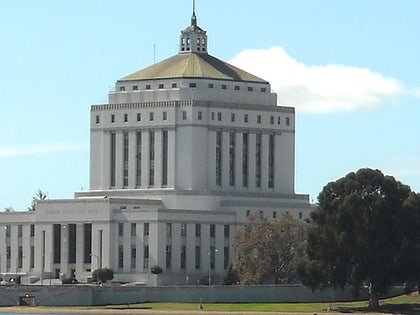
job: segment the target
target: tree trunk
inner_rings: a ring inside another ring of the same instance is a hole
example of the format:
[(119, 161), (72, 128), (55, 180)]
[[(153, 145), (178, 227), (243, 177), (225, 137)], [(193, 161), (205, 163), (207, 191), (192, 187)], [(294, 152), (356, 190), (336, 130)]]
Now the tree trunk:
[(379, 299), (375, 288), (373, 284), (371, 282), (369, 285), (369, 302), (368, 306), (369, 310), (378, 310), (379, 308)]

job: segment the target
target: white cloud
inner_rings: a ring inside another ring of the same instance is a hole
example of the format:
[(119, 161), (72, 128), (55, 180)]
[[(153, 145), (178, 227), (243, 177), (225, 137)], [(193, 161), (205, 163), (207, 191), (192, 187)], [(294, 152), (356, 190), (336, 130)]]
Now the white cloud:
[(339, 65), (308, 66), (292, 58), (280, 47), (263, 50), (244, 50), (229, 63), (235, 65), (270, 82), (272, 88), (278, 95), (278, 103), (295, 106), (297, 110), (315, 112), (348, 111), (352, 110), (377, 108), (382, 105), (385, 99), (402, 94), (404, 89), (402, 84), (394, 78), (387, 78), (380, 74), (364, 68)]
[(61, 143), (59, 144), (36, 144), (26, 145), (4, 146), (0, 146), (0, 158), (3, 157), (29, 156), (34, 155), (47, 154), (64, 152), (75, 151), (82, 151), (88, 149), (88, 143)]

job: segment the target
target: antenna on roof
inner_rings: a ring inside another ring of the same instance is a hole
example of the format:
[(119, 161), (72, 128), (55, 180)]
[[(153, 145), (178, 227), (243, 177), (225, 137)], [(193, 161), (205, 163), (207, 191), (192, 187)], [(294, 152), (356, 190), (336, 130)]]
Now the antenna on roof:
[(191, 25), (193, 26), (197, 26), (197, 20), (195, 12), (195, 0), (193, 0), (193, 12), (191, 20)]

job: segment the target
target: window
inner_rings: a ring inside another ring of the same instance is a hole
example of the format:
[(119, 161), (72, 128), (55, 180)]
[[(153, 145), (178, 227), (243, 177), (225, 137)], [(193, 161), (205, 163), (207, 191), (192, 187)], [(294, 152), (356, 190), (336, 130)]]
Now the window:
[(216, 146), (215, 150), (216, 150), (215, 154), (216, 158), (216, 170), (215, 168), (216, 174), (216, 185), (221, 186), (222, 182), (222, 132), (220, 131), (216, 131)]
[(151, 85), (150, 84), (146, 84), (145, 88), (146, 90), (150, 90), (151, 89)]
[(257, 115), (257, 123), (260, 124), (261, 122), (261, 115)]
[(134, 90), (138, 90), (138, 85), (133, 85), (132, 89)]
[(231, 113), (231, 122), (234, 122), (235, 120), (235, 113)]
[(111, 116), (111, 123), (114, 123), (115, 121), (115, 116), (113, 113)]
[(129, 136), (128, 132), (123, 132), (123, 186), (126, 187), (128, 186), (128, 181), (129, 171), (128, 167), (129, 159)]
[(35, 235), (35, 226), (36, 225), (32, 224), (30, 226), (30, 237), (34, 237)]
[(147, 222), (143, 224), (143, 235), (145, 236), (149, 236), (149, 223)]
[(215, 267), (215, 258), (216, 250), (214, 246), (210, 246), (210, 253), (209, 251), (210, 259), (210, 268), (213, 270)]
[(224, 226), (224, 236), (225, 238), (229, 238), (230, 236), (230, 226), (226, 224)]
[(163, 130), (162, 133), (162, 144), (161, 142), (162, 148), (162, 157), (161, 161), (162, 165), (162, 174), (161, 172), (162, 180), (162, 185), (165, 186), (168, 184), (168, 130)]
[(128, 114), (124, 114), (124, 122), (128, 122)]
[(288, 117), (286, 117), (286, 125), (289, 126), (290, 124), (290, 118)]
[(137, 113), (137, 121), (141, 121), (141, 113)]
[(189, 83), (189, 88), (196, 88), (196, 83)]
[(214, 84), (213, 83), (209, 83), (208, 86), (208, 88), (214, 88)]
[(262, 151), (261, 153), (262, 146), (261, 142), (262, 138), (261, 134), (257, 134), (256, 136), (256, 140), (255, 165), (255, 173), (256, 187), (261, 187), (261, 167), (262, 155)]
[(229, 265), (229, 247), (224, 247), (224, 269), (228, 269)]
[(98, 115), (96, 115), (96, 124), (99, 124), (100, 122), (100, 116)]
[(242, 185), (244, 187), (248, 187), (248, 162), (249, 158), (248, 143), (248, 133), (244, 132), (242, 138)]
[(149, 246), (147, 245), (145, 246), (144, 247), (144, 269), (148, 269), (149, 267)]
[(159, 84), (159, 89), (163, 89), (164, 88), (164, 84)]
[(110, 137), (110, 185), (111, 187), (115, 186), (116, 172), (116, 134), (115, 132), (111, 132)]
[(247, 123), (248, 123), (248, 114), (244, 114), (244, 122)]
[(162, 114), (162, 120), (166, 121), (167, 119), (167, 113), (165, 110)]
[(186, 228), (186, 223), (182, 223), (181, 226), (181, 235), (182, 237), (186, 237), (187, 232), (186, 230), (187, 226)]
[(18, 237), (22, 237), (23, 227), (20, 223), (18, 226)]
[(303, 217), (303, 213), (301, 212), (299, 212), (299, 219), (302, 219)]
[(240, 90), (240, 86), (236, 86), (234, 87), (235, 91), (239, 91)]
[(225, 90), (227, 89), (227, 86), (224, 84), (223, 85), (222, 83), (221, 88)]
[(264, 87), (262, 87), (261, 90), (261, 92), (266, 92), (266, 88)]
[(35, 263), (35, 247), (32, 245), (31, 244), (30, 251), (30, 268), (32, 268), (33, 270)]
[(215, 114), (213, 111), (211, 114), (211, 120), (215, 120)]
[(170, 268), (171, 266), (171, 260), (172, 252), (171, 245), (167, 245), (166, 248), (166, 268)]
[(151, 112), (149, 114), (149, 121), (153, 121), (154, 119), (154, 114), (155, 113)]
[(172, 223), (167, 223), (166, 226), (166, 235), (168, 236), (172, 236)]
[(136, 248), (137, 247), (133, 246), (131, 248), (131, 269), (136, 269)]
[(123, 268), (124, 261), (124, 257), (123, 246), (119, 245), (121, 246), (118, 246), (118, 268)]
[(141, 186), (141, 166), (142, 158), (141, 160), (142, 150), (142, 135), (140, 131), (137, 131), (136, 134), (136, 186)]
[(172, 88), (177, 88), (177, 83), (172, 83)]
[(229, 185), (231, 186), (235, 186), (235, 132), (230, 132), (229, 135)]
[(278, 216), (277, 215), (276, 211), (273, 211), (272, 216), (273, 220), (274, 219)]
[(270, 124), (274, 124), (274, 116), (270, 116)]
[(187, 112), (186, 111), (182, 111), (182, 119), (185, 120), (187, 119)]
[(215, 224), (210, 224), (210, 237), (215, 237)]
[(118, 236), (123, 236), (124, 230), (124, 224), (122, 223), (118, 223)]
[(253, 87), (248, 87), (248, 91), (251, 92), (253, 91)]
[(200, 269), (201, 261), (201, 248), (200, 246), (196, 246), (195, 249), (195, 267), (196, 269)]
[(120, 86), (119, 90), (121, 91), (125, 91), (125, 86)]
[(196, 237), (200, 237), (201, 235), (201, 224), (195, 224), (195, 235)]
[(136, 236), (136, 223), (131, 223), (131, 236)]
[(202, 113), (203, 112), (199, 111), (197, 113), (197, 118), (198, 120), (202, 120)]
[(17, 263), (17, 267), (18, 269), (22, 269), (23, 263), (23, 248), (22, 246), (18, 246), (18, 252)]
[(281, 118), (279, 115), (277, 118), (277, 124), (280, 125), (281, 123)]
[(275, 162), (274, 164), (275, 158), (275, 137), (274, 133), (269, 135), (268, 154), (268, 187), (270, 188), (274, 188), (274, 172)]
[(223, 113), (219, 112), (218, 111), (217, 116), (218, 121), (222, 121), (222, 114)]
[(181, 245), (180, 261), (180, 267), (181, 269), (185, 269), (186, 267), (186, 247), (184, 244), (182, 247)]
[(149, 134), (149, 185), (152, 186), (154, 185), (154, 180), (155, 170), (154, 166), (155, 158), (155, 136), (154, 131), (150, 131)]

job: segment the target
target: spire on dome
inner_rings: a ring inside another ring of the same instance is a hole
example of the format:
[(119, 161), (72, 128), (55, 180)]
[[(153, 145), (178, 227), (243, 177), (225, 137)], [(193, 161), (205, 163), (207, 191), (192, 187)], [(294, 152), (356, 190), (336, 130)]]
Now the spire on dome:
[(195, 12), (195, 0), (193, 0), (193, 11), (191, 21), (191, 26), (196, 27), (197, 25), (197, 18)]

